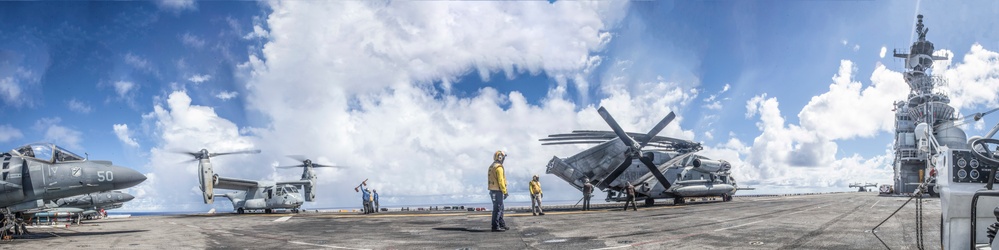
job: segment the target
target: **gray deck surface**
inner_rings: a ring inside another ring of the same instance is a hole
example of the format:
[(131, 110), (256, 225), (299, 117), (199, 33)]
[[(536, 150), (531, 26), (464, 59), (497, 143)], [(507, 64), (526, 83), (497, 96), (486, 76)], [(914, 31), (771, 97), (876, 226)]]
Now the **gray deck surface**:
[[(586, 212), (566, 210), (549, 212), (544, 216), (533, 216), (529, 213), (508, 212), (506, 218), (510, 232), (490, 232), (489, 212), (391, 212), (368, 215), (348, 213), (331, 213), (151, 216), (85, 221), (82, 225), (30, 228), (32, 234), (0, 244), (0, 249), (102, 249), (113, 248), (136, 249), (452, 249), (798, 249), (885, 249), (869, 231), (906, 201), (906, 197), (881, 197), (873, 193), (839, 193), (828, 194), (763, 197), (737, 197), (731, 202), (698, 202), (681, 205), (666, 204), (639, 208), (638, 212), (606, 208)], [(914, 200), (878, 230), (878, 234), (893, 249), (916, 249), (916, 213)], [(937, 250), (940, 246), (939, 220), (940, 208), (938, 199), (924, 199), (923, 223), (924, 247)]]

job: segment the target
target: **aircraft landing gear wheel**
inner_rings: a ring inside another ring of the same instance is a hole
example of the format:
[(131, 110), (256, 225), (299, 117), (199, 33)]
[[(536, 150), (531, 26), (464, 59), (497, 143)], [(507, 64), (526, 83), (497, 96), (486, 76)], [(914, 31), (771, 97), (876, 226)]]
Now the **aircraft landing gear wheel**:
[(270, 214), (272, 213), (272, 209), (265, 209), (265, 213)]
[(299, 213), (299, 210), (298, 209), (292, 209), (292, 213), (297, 213), (295, 214)]
[(723, 194), (722, 196), (723, 202), (727, 202), (732, 200), (732, 196), (728, 194)]
[(678, 205), (686, 203), (685, 202), (685, 200), (681, 197), (675, 197), (674, 200), (674, 205)]
[(244, 214), (245, 210), (242, 208), (238, 208), (237, 210), (237, 214)]
[(655, 201), (653, 198), (647, 198), (645, 201), (645, 206), (650, 207), (652, 207), (654, 205)]

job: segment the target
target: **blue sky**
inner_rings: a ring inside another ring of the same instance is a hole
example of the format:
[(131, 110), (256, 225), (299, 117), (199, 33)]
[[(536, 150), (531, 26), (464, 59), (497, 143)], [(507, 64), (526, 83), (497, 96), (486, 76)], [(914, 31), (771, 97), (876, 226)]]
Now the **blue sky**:
[[(961, 93), (965, 76), (981, 72), (980, 87), (996, 94), (990, 65), (960, 64), (976, 43), (986, 52), (999, 51), (995, 2), (776, 1), (537, 2), (368, 2), (6, 2), (0, 3), (0, 96), (0, 147), (9, 148), (36, 141), (53, 141), (74, 151), (157, 175), (159, 183), (135, 190), (148, 209), (196, 209), (197, 196), (188, 194), (190, 181), (161, 171), (190, 169), (179, 156), (161, 153), (178, 147), (239, 149), (240, 145), (264, 149), (265, 155), (233, 159), (231, 164), (255, 167), (220, 169), (244, 178), (291, 179), (298, 173), (275, 172), (268, 166), (291, 163), (281, 155), (294, 154), (320, 155), (325, 162), (356, 166), (349, 171), (323, 172), (330, 186), (348, 186), (361, 176), (385, 176), (379, 187), (398, 194), (398, 204), (427, 193), (459, 198), (481, 190), (474, 164), (479, 153), (500, 148), (526, 151), (522, 176), (541, 172), (550, 155), (569, 156), (575, 149), (531, 146), (539, 136), (576, 129), (606, 129), (593, 110), (596, 106), (628, 107), (610, 111), (630, 130), (644, 131), (669, 110), (682, 118), (663, 133), (704, 142), (710, 153), (736, 163), (742, 182), (778, 188), (833, 189), (850, 180), (887, 182), (890, 156), (884, 153), (894, 134), (847, 112), (822, 113), (820, 99), (830, 103), (859, 101), (828, 93), (843, 64), (862, 90), (898, 85), (902, 79), (871, 81), (873, 77), (903, 70), (900, 61), (891, 58), (891, 49), (909, 47), (916, 13), (924, 13), (930, 41), (954, 54), (953, 74), (951, 90)], [(178, 178), (185, 193), (172, 197), (194, 205), (164, 208), (152, 190)], [(808, 167), (795, 166), (794, 160), (761, 152), (779, 144), (822, 161)], [(985, 110), (997, 105), (997, 97), (961, 95), (961, 114)], [(857, 120), (836, 131), (798, 118), (803, 109), (831, 120)], [(455, 180), (405, 191), (400, 175), (425, 183), (442, 176), (461, 176)], [(319, 206), (342, 206), (348, 194), (328, 194)], [(850, 112), (892, 109), (890, 97)], [(768, 100), (779, 104), (781, 122), (765, 118)], [(839, 178), (793, 178), (802, 173), (835, 173), (850, 172)], [(549, 175), (549, 186), (569, 197), (573, 191)], [(202, 107), (204, 112), (181, 114), (177, 108)], [(982, 133), (972, 126), (969, 135)]]

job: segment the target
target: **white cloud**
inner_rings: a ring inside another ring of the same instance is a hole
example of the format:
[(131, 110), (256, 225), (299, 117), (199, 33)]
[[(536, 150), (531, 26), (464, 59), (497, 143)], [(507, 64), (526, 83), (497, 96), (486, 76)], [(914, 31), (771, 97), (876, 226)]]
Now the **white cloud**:
[(842, 45), (844, 45), (844, 46), (848, 44), (849, 41), (844, 39), (845, 40), (841, 40)]
[(883, 46), (880, 51), (879, 57), (882, 58), (884, 58), (886, 54), (887, 50), (887, 48)]
[(135, 139), (131, 138), (132, 133), (128, 128), (127, 124), (113, 124), (113, 130), (119, 140), (123, 143), (130, 146), (135, 147), (139, 147), (138, 143)]
[[(720, 100), (717, 100), (720, 95), (726, 92), (730, 89), (730, 85), (729, 84), (725, 84), (722, 90), (718, 91), (717, 94), (710, 95), (709, 97), (703, 100), (706, 104), (703, 105), (705, 108), (713, 110), (721, 110), (723, 107)], [(727, 98), (724, 99), (727, 100)]]
[(187, 10), (192, 10), (196, 9), (196, 4), (194, 0), (156, 0), (155, 2), (160, 9), (176, 12), (181, 12)]
[(199, 83), (205, 82), (211, 80), (212, 76), (211, 75), (203, 74), (204, 75), (200, 74), (199, 75), (195, 75), (191, 76), (188, 80), (196, 84), (201, 84)]
[(23, 137), (23, 136), (22, 132), (18, 129), (14, 127), (13, 127), (9, 124), (2, 124), (4, 125), (0, 125), (0, 142), (9, 142), (12, 140), (19, 139)]
[(727, 92), (727, 91), (730, 90), (730, 86), (731, 88), (730, 84), (728, 84), (726, 83), (723, 88), (719, 93), (719, 94)]
[(158, 71), (150, 61), (140, 56), (131, 53), (127, 53), (124, 58), (125, 63), (131, 66), (136, 69), (155, 75), (159, 75)]
[(878, 65), (871, 77), (871, 85), (866, 87), (861, 83), (853, 80), (853, 74), (856, 70), (852, 61), (842, 60), (837, 74), (832, 77), (833, 83), (829, 85), (829, 91), (817, 96), (813, 96), (809, 102), (798, 115), (801, 124), (804, 129), (821, 134), (826, 139), (848, 139), (856, 137), (870, 137), (882, 131), (891, 131), (894, 127), (894, 114), (892, 102), (906, 98), (909, 92), (909, 88), (902, 78), (900, 73), (889, 70), (883, 65)]
[(855, 44), (852, 49), (853, 49), (854, 52), (859, 51), (860, 47), (860, 45), (859, 44)]
[(88, 105), (74, 98), (67, 102), (67, 107), (68, 105), (69, 110), (79, 113), (85, 114), (89, 114), (93, 109)]
[(217, 94), (216, 97), (222, 100), (228, 100), (234, 98), (238, 96), (238, 92), (234, 91), (224, 91)]
[(188, 33), (184, 33), (180, 38), (183, 44), (189, 47), (197, 48), (200, 49), (204, 47), (206, 43), (207, 42), (203, 39), (195, 35)]
[(259, 25), (254, 25), (253, 30), (253, 31), (249, 33), (244, 36), (244, 39), (251, 40), (251, 39), (268, 38), (269, 34), (267, 30), (263, 28)]
[(113, 83), (113, 86), (119, 98), (125, 98), (129, 96), (129, 93), (136, 89), (136, 85), (132, 82), (128, 81), (118, 81)]
[(20, 84), (12, 77), (7, 77), (0, 80), (0, 98), (8, 105), (19, 107), (21, 106), (22, 94), (22, 90)]
[(82, 141), (82, 133), (76, 130), (60, 125), (62, 119), (58, 117), (54, 117), (52, 118), (42, 118), (37, 121), (33, 127), (34, 129), (43, 133), (43, 141), (54, 143), (72, 150), (78, 150), (82, 149), (80, 144)]
[[(0, 99), (6, 105), (18, 108), (23, 107), (32, 107), (33, 103), (30, 94), (26, 93), (27, 89), (33, 86), (37, 86), (40, 80), (38, 76), (33, 71), (20, 67), (0, 67), (0, 75), (7, 74), (7, 76), (0, 79)], [(5, 66), (1, 61), (0, 66)]]

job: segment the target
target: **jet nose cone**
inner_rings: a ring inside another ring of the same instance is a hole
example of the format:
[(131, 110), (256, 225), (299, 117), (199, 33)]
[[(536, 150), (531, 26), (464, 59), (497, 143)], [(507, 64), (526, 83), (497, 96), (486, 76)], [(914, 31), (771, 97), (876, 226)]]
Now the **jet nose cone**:
[(129, 168), (118, 166), (113, 166), (113, 177), (109, 178), (113, 183), (115, 189), (123, 189), (135, 186), (142, 182), (146, 180), (145, 176), (137, 171)]

